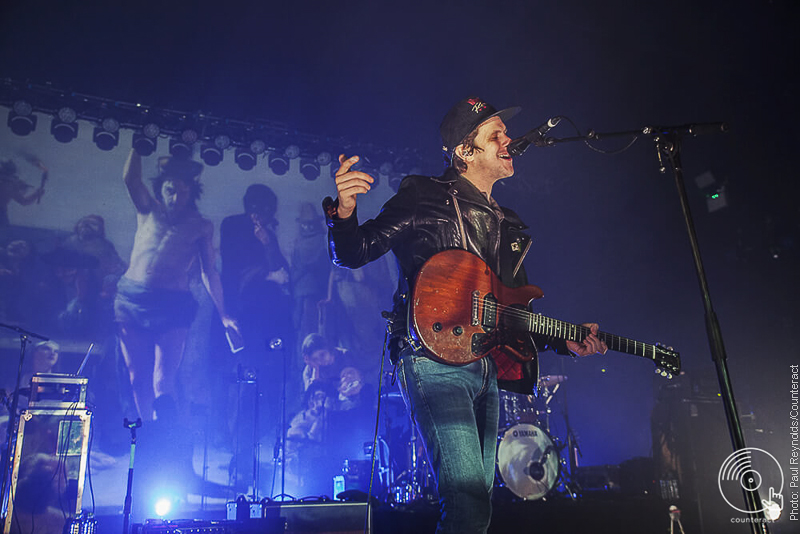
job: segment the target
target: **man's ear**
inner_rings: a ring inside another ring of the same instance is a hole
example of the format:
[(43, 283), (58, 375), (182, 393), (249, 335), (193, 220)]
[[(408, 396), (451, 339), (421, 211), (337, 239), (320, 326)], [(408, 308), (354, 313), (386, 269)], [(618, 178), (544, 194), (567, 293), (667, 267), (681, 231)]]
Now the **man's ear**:
[(467, 161), (471, 161), (473, 157), (474, 151), (467, 152), (464, 145), (460, 144), (455, 148), (455, 152), (462, 160)]

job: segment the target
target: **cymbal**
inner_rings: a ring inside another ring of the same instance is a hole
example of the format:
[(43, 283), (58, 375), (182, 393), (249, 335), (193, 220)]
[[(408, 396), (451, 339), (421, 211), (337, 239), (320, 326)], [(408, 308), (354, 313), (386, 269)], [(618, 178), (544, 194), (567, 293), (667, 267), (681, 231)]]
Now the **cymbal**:
[(538, 387), (552, 387), (568, 380), (568, 377), (565, 375), (546, 375), (539, 378)]

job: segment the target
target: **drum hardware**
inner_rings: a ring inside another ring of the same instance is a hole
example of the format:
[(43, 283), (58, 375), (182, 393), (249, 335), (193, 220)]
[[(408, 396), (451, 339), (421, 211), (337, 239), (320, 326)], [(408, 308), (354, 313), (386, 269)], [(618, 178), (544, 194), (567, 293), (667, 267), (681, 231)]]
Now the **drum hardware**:
[(521, 423), (537, 423), (539, 412), (536, 406), (536, 397), (533, 395), (528, 395), (504, 391), (500, 391), (499, 395), (500, 405), (500, 427), (506, 427)]
[(565, 375), (546, 375), (539, 378), (538, 385), (539, 388), (548, 388), (556, 386), (568, 380), (568, 377)]
[(393, 504), (407, 504), (432, 496), (432, 481), (427, 462), (418, 443), (415, 428), (407, 445), (408, 463), (408, 468), (395, 477), (389, 496)]
[[(561, 457), (562, 468), (559, 489), (563, 489), (572, 500), (576, 500), (580, 492), (580, 486), (575, 480), (575, 475), (578, 465), (578, 459), (581, 454), (577, 439), (570, 424), (568, 409), (568, 397), (566, 389), (561, 396), (562, 398), (561, 404), (566, 431), (566, 442), (560, 446), (559, 452), (566, 448), (567, 453), (566, 458)], [(549, 415), (551, 412), (549, 405), (562, 384), (567, 381), (568, 377), (563, 374), (559, 375), (552, 375), (545, 377), (547, 381), (554, 384), (553, 388), (545, 402), (547, 407), (546, 412), (546, 427), (549, 431)], [(562, 370), (564, 363), (562, 360)]]

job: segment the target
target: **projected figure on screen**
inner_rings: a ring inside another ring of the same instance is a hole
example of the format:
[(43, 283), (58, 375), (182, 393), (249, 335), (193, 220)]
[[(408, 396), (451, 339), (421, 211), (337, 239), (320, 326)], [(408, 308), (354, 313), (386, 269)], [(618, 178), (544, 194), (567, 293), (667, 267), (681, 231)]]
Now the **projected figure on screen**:
[(172, 418), (176, 411), (174, 398), (176, 377), (189, 327), (193, 321), (197, 305), (189, 290), (189, 270), (196, 260), (200, 262), (203, 283), (218, 311), (224, 326), (238, 330), (236, 323), (226, 315), (219, 275), (214, 266), (215, 254), (212, 243), (213, 225), (198, 212), (196, 202), (201, 194), (201, 185), (198, 180), (203, 165), (187, 159), (163, 158), (159, 160), (159, 175), (152, 179), (154, 196), (142, 181), (141, 158), (133, 149), (126, 163), (123, 178), (136, 211), (137, 225), (129, 267), (119, 282), (114, 308), (124, 358), (128, 367), (135, 401), (140, 416), (146, 421), (156, 418)]
[[(249, 443), (254, 432), (271, 437), (281, 432), (282, 377), (284, 364), (290, 369), (292, 344), (290, 281), (289, 265), (281, 251), (275, 230), (278, 224), (276, 217), (278, 198), (272, 190), (264, 184), (256, 183), (248, 186), (243, 197), (244, 212), (226, 217), (220, 225), (220, 250), (222, 262), (222, 281), (227, 309), (240, 325), (244, 348), (234, 356), (237, 364), (257, 379), (259, 392), (258, 417), (254, 412), (254, 403), (242, 396), (244, 390), (237, 386), (236, 393), (238, 399), (232, 417), (235, 445), (230, 474), (235, 483), (251, 480), (252, 455), (244, 444)], [(271, 350), (270, 343), (277, 339), (283, 340), (282, 350)], [(290, 384), (289, 399), (297, 387)], [(289, 369), (286, 376), (294, 376)]]
[(39, 188), (33, 189), (33, 186), (29, 185), (19, 178), (16, 164), (11, 160), (0, 161), (0, 227), (9, 225), (8, 210), (8, 205), (13, 201), (21, 205), (26, 206), (40, 200), (44, 193), (44, 184), (47, 178), (47, 170), (40, 162), (36, 161), (37, 166), (43, 171), (42, 182)]
[(245, 213), (225, 217), (220, 226), (220, 249), (222, 261), (222, 281), (225, 292), (225, 302), (230, 314), (241, 324), (245, 347), (245, 365), (257, 367), (265, 352), (269, 341), (277, 337), (283, 339), (288, 346), (291, 329), (291, 309), (289, 266), (281, 251), (275, 231), (277, 224), (275, 217), (277, 206), (277, 195), (264, 184), (252, 184), (247, 189), (243, 198)]

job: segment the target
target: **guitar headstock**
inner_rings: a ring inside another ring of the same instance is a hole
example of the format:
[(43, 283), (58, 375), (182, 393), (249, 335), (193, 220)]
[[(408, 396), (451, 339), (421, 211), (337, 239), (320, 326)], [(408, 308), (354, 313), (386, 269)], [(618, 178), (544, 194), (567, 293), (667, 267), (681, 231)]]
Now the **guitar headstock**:
[(654, 357), (653, 359), (656, 366), (656, 373), (667, 378), (671, 378), (680, 373), (681, 367), (680, 354), (671, 347), (661, 345), (659, 342), (655, 346)]

